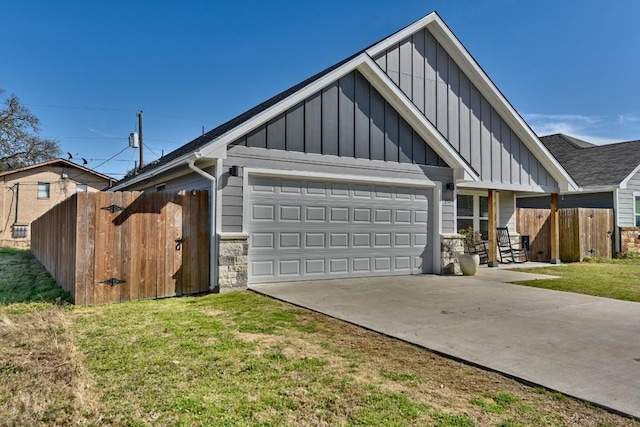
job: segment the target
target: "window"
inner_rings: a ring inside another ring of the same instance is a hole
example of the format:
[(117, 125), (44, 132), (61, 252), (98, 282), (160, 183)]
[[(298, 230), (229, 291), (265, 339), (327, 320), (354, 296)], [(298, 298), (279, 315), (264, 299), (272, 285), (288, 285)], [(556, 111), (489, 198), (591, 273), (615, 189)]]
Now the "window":
[(479, 195), (469, 195), (459, 194), (457, 197), (457, 231), (471, 227), (472, 227), (474, 231), (479, 231), (483, 240), (488, 240), (488, 197)]
[(12, 228), (12, 237), (15, 238), (27, 237), (28, 229), (28, 225), (24, 224), (14, 224)]
[(38, 199), (49, 199), (50, 197), (50, 185), (49, 183), (45, 183), (39, 182), (38, 185), (38, 193), (37, 195)]
[(87, 191), (87, 184), (76, 184), (76, 192), (80, 193), (82, 192), (86, 193)]
[(634, 222), (636, 227), (640, 227), (640, 194), (634, 194)]

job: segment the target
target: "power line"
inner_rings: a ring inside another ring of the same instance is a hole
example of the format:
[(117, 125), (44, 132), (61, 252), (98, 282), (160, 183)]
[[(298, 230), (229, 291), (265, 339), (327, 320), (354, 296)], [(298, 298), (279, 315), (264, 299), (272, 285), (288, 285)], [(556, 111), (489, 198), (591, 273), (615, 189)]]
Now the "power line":
[[(138, 110), (118, 108), (97, 107), (81, 106), (70, 106), (47, 104), (25, 104), (23, 105), (37, 107), (53, 108), (68, 109), (87, 110), (104, 111), (127, 112), (137, 112)], [(156, 115), (197, 122), (200, 123), (207, 123), (211, 121), (188, 117), (171, 114), (144, 110), (146, 114)]]
[(25, 104), (23, 105), (30, 106), (40, 107), (53, 108), (69, 109), (88, 110), (109, 111), (128, 112), (136, 112), (136, 110), (123, 109), (119, 108), (92, 107), (80, 106), (64, 106), (60, 105), (42, 104)]
[[(42, 138), (55, 139), (93, 139), (97, 140), (101, 139), (120, 140), (125, 140), (127, 137), (105, 136), (87, 136), (89, 137), (81, 136), (45, 136)], [(180, 142), (166, 140), (154, 138), (145, 137), (145, 140), (171, 144), (180, 144)]]
[(126, 150), (130, 148), (128, 145), (126, 147), (108, 159), (104, 161), (98, 165), (92, 168), (94, 170), (108, 162)]

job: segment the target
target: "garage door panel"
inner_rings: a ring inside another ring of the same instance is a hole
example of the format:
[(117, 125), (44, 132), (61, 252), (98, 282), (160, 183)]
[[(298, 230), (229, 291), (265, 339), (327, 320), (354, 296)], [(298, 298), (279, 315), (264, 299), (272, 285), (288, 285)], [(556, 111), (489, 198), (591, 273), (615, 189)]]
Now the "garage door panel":
[(275, 207), (272, 205), (252, 205), (252, 221), (275, 221)]
[(330, 274), (334, 274), (349, 273), (349, 259), (345, 257), (346, 258), (332, 258), (330, 261)]
[(249, 243), (251, 247), (256, 248), (262, 248), (271, 249), (275, 248), (274, 243), (274, 233), (269, 233), (257, 232), (252, 234), (251, 238)]
[(307, 232), (305, 235), (305, 248), (311, 249), (314, 248), (325, 248), (325, 233)]
[(334, 249), (341, 248), (349, 248), (349, 233), (329, 233), (330, 237), (330, 248)]
[(301, 233), (292, 233), (286, 232), (288, 233), (279, 233), (279, 248), (284, 249), (301, 249)]
[(250, 177), (249, 207), (251, 212), (249, 224), (250, 239), (249, 250), (249, 283), (260, 283), (276, 281), (418, 273), (422, 271), (423, 257), (427, 252), (427, 225), (430, 189), (420, 188), (399, 188), (391, 186), (269, 178), (260, 178), (257, 182)]
[(278, 265), (279, 269), (279, 274), (282, 276), (300, 276), (301, 271), (300, 260), (294, 259), (296, 260), (283, 260), (279, 261)]
[(410, 270), (411, 268), (411, 257), (407, 256), (400, 256), (395, 258), (394, 263), (395, 261), (395, 269), (399, 271), (402, 270)]

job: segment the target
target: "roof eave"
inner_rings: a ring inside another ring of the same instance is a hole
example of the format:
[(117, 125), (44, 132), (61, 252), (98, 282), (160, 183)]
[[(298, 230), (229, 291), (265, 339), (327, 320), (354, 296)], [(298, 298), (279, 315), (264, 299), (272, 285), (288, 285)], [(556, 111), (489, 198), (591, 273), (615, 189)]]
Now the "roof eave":
[(195, 159), (225, 159), (227, 155), (226, 149), (226, 145), (222, 146), (215, 146), (210, 143), (195, 150), (187, 153), (167, 163), (139, 174), (123, 183), (117, 183), (108, 189), (111, 191), (118, 191), (133, 187), (171, 170), (188, 164), (189, 161)]
[(635, 175), (640, 171), (640, 163), (631, 173), (626, 176), (624, 180), (622, 180), (618, 188), (625, 189), (627, 188), (627, 185), (631, 178)]

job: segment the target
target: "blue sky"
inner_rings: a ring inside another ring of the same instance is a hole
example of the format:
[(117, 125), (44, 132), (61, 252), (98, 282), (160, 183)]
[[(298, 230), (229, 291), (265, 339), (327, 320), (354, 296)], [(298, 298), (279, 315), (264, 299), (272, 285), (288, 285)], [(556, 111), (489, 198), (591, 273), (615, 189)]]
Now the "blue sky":
[(24, 0), (4, 2), (0, 19), (0, 88), (15, 94), (41, 119), (42, 135), (58, 140), (63, 151), (89, 160), (89, 167), (118, 178), (134, 165), (138, 152), (127, 148), (127, 137), (137, 126), (136, 111), (144, 111), (145, 162), (177, 148), (240, 113), (436, 10), (516, 109), (539, 135), (561, 132), (597, 143), (640, 139), (640, 3), (636, 0), (535, 0), (421, 0), (380, 1), (376, 0), (270, 1), (72, 1)]

